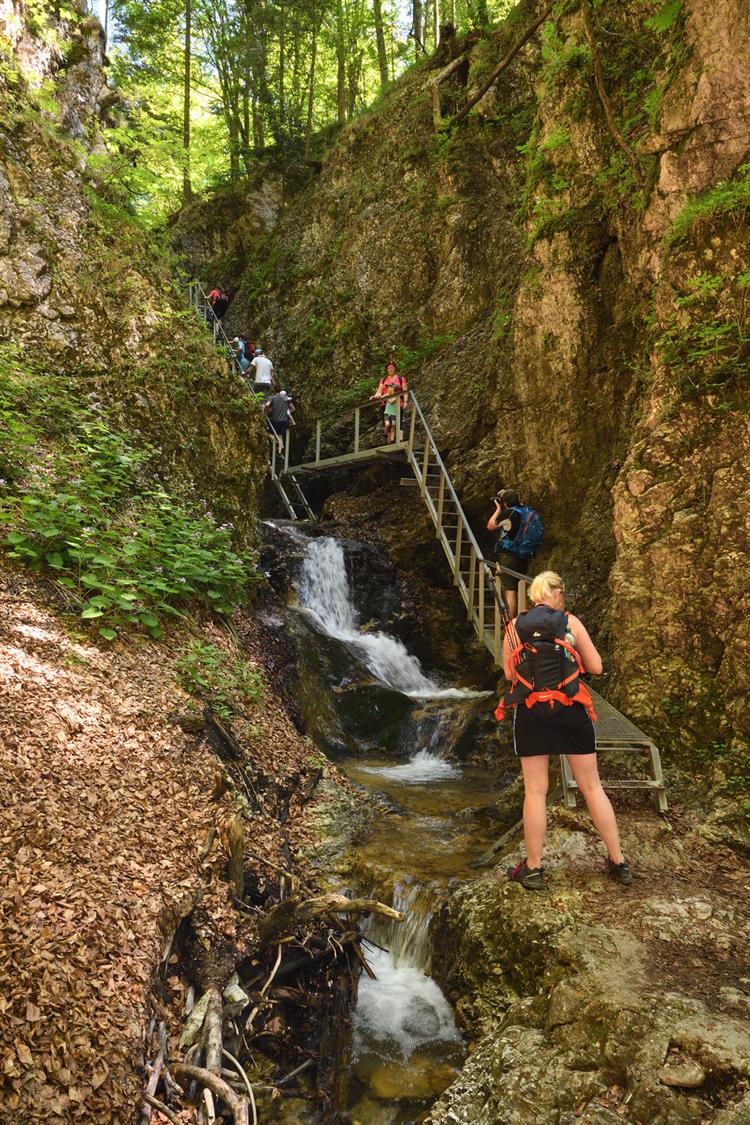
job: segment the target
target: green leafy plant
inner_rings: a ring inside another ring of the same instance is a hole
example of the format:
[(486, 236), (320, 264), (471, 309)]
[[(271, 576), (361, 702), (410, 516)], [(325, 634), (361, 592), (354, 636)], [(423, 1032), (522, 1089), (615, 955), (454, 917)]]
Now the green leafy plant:
[(728, 216), (735, 216), (738, 224), (744, 221), (750, 206), (750, 162), (739, 167), (733, 178), (719, 183), (686, 203), (674, 221), (666, 237), (666, 244), (671, 247), (682, 241), (698, 228), (715, 224), (719, 220)]
[(190, 693), (208, 702), (222, 721), (229, 721), (242, 707), (250, 707), (264, 699), (265, 685), (262, 671), (244, 659), (230, 656), (216, 645), (193, 639), (189, 642), (174, 664), (180, 684)]
[(682, 11), (682, 4), (681, 0), (668, 0), (659, 10), (655, 15), (645, 21), (645, 26), (656, 33), (661, 34), (671, 29), (676, 23)]
[(181, 615), (180, 606), (194, 598), (223, 614), (244, 598), (250, 583), (260, 577), (251, 560), (242, 558), (232, 549), (231, 528), (217, 525), (207, 510), (176, 500), (149, 470), (154, 451), (111, 427), (95, 395), (76, 399), (71, 383), (20, 365), (12, 349), (0, 353), (0, 435), (9, 439), (4, 444), (2, 483), (0, 487), (0, 532), (9, 556), (39, 571), (48, 571), (82, 619), (96, 623), (101, 636), (111, 641), (122, 626), (134, 626), (159, 639), (165, 615)]
[(739, 384), (750, 376), (750, 337), (748, 333), (746, 312), (747, 296), (744, 287), (737, 280), (713, 273), (701, 273), (688, 280), (684, 291), (674, 295), (675, 311), (656, 338), (655, 345), (660, 359), (672, 372), (679, 392), (686, 397), (726, 390), (732, 384)]

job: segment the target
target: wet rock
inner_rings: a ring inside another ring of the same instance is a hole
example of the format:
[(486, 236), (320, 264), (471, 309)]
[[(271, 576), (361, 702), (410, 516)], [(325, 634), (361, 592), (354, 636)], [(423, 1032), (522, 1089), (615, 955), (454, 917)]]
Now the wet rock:
[(687, 1059), (669, 1060), (659, 1072), (659, 1079), (665, 1086), (681, 1088), (698, 1088), (706, 1082), (706, 1074), (700, 1065), (693, 1060)]
[[(524, 894), (492, 874), (456, 890), (434, 923), (433, 971), (477, 1042), (460, 1076), (433, 1108), (429, 1121), (436, 1125), (452, 1122), (509, 1123), (589, 1120), (593, 1125), (613, 1119), (662, 1125), (699, 1125), (713, 1110), (700, 1094), (710, 1073), (712, 1084), (728, 1090), (750, 1078), (750, 1034), (740, 1018), (707, 1010), (702, 1001), (659, 989), (647, 967), (648, 953), (630, 933), (581, 916), (581, 900), (575, 890), (555, 886), (553, 871), (564, 855), (571, 834), (589, 847), (578, 858), (590, 862), (596, 845), (568, 827), (551, 829), (549, 855), (550, 889), (545, 897)], [(702, 897), (679, 900), (653, 899), (647, 904), (653, 918), (677, 920), (687, 928), (716, 923), (716, 908)], [(613, 1101), (611, 1086), (613, 1078), (628, 1100)], [(525, 1104), (522, 1092), (533, 1088), (536, 1096)], [(536, 1065), (543, 1069), (543, 1077), (529, 1073)]]
[(714, 1117), (712, 1125), (746, 1125), (750, 1118), (750, 1093), (747, 1093), (732, 1105), (727, 1106), (719, 1110)]

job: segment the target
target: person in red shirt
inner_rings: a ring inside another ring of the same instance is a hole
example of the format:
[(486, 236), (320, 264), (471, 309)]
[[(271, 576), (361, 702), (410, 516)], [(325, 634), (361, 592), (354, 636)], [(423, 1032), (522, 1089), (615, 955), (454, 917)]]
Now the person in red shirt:
[[(391, 444), (397, 441), (395, 412), (391, 409), (385, 410), (389, 400), (392, 408), (394, 400), (394, 391), (402, 392), (400, 396), (402, 415), (407, 406), (408, 399), (406, 378), (398, 374), (395, 362), (391, 359), (386, 366), (386, 372), (370, 401), (382, 401), (384, 410), (383, 426), (387, 444)], [(403, 429), (397, 439), (403, 441)]]

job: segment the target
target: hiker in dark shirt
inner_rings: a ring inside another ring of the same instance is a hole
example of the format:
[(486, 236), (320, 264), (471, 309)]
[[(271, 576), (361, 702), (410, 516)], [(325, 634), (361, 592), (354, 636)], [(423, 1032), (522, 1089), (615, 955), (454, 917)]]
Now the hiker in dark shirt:
[(208, 299), (215, 317), (219, 321), (223, 318), (229, 303), (229, 298), (223, 287), (217, 285), (208, 295)]
[[(518, 492), (513, 489), (503, 489), (494, 497), (495, 511), (487, 523), (488, 530), (500, 533), (502, 543), (510, 544), (515, 540), (521, 527), (520, 500)], [(515, 617), (518, 610), (518, 587), (519, 579), (500, 570), (501, 585), (511, 617)], [(497, 564), (523, 574), (527, 573), (529, 558), (521, 558), (505, 547), (499, 546), (497, 553)]]
[(277, 440), (279, 453), (284, 453), (284, 445), (290, 422), (291, 415), (294, 411), (294, 405), (290, 396), (283, 389), (268, 398), (264, 405), (264, 411), (267, 417), (271, 436)]

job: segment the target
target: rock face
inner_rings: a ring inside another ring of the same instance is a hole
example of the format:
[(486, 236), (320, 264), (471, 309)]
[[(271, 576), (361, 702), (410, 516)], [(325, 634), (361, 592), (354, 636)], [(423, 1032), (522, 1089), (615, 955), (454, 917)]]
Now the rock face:
[[(736, 881), (728, 893), (724, 877), (711, 881), (710, 870), (736, 870), (716, 853), (702, 857), (688, 838), (660, 837), (659, 828), (624, 824), (636, 862), (637, 882), (625, 892), (596, 875), (597, 847), (580, 821), (577, 832), (561, 811), (554, 813), (547, 857), (549, 889), (546, 893), (525, 892), (502, 877), (502, 869), (458, 890), (446, 904), (435, 928), (434, 970), (476, 1043), (458, 1079), (441, 1098), (427, 1119), (434, 1125), (545, 1125), (556, 1123), (680, 1125), (742, 1121), (741, 1091), (750, 1073), (750, 1038), (743, 1008), (745, 993), (718, 987), (717, 976), (733, 977), (732, 953), (749, 940), (747, 898)], [(681, 897), (677, 875), (683, 848), (691, 852), (692, 878), (701, 883), (701, 897)], [(667, 854), (672, 856), (673, 877), (656, 892), (651, 885), (653, 872), (664, 872)]]
[(242, 545), (256, 542), (255, 514), (265, 467), (265, 437), (257, 410), (208, 341), (201, 326), (185, 315), (185, 300), (172, 281), (169, 261), (149, 245), (154, 240), (128, 216), (118, 213), (96, 173), (96, 162), (117, 96), (104, 80), (104, 32), (82, 1), (62, 6), (59, 20), (17, 0), (0, 0), (0, 34), (12, 48), (0, 74), (0, 344), (78, 379), (82, 394), (97, 393), (110, 404), (123, 428), (137, 430), (160, 451), (160, 469), (187, 494), (207, 502), (222, 522), (232, 522)]
[[(300, 422), (334, 411), (344, 389), (364, 395), (391, 347), (424, 405), (456, 485), (477, 527), (485, 526), (490, 491), (515, 482), (543, 512), (547, 536), (542, 563), (561, 568), (611, 660), (611, 696), (672, 748), (745, 746), (750, 724), (747, 674), (750, 634), (743, 603), (750, 528), (747, 317), (746, 291), (750, 253), (747, 224), (750, 100), (741, 62), (750, 50), (743, 0), (688, 0), (680, 6), (649, 0), (633, 9), (605, 0), (591, 13), (604, 90), (627, 151), (614, 140), (596, 89), (591, 45), (580, 8), (571, 6), (526, 47), (469, 118), (435, 135), (428, 88), (439, 64), (426, 61), (342, 132), (318, 175), (301, 190), (291, 190), (247, 255), (241, 230), (249, 211), (244, 196), (200, 211), (201, 236), (192, 236), (196, 215), (183, 215), (175, 236), (194, 270), (208, 277), (221, 267), (237, 289), (229, 320), (261, 339), (298, 397)], [(536, 13), (535, 4), (523, 1), (506, 23), (467, 50), (466, 65), (442, 89), (444, 114), (470, 94)]]

